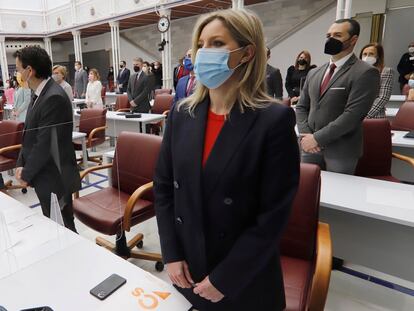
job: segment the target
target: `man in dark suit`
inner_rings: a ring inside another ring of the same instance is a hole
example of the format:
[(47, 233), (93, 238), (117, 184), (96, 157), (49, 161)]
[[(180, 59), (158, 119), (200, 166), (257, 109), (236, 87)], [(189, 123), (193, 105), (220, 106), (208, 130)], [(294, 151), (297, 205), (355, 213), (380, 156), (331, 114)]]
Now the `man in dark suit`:
[(121, 61), (120, 64), (120, 70), (117, 77), (117, 87), (119, 88), (119, 92), (122, 93), (126, 92), (127, 90), (128, 83), (130, 76), (130, 71), (127, 67), (126, 69), (126, 63), (125, 61)]
[(74, 89), (74, 98), (85, 98), (87, 85), (88, 83), (88, 75), (87, 71), (82, 68), (82, 64), (80, 61), (76, 61), (75, 64), (75, 68)]
[(50, 217), (51, 193), (56, 193), (62, 213), (64, 223), (66, 227), (76, 232), (73, 215), (72, 202), (72, 193), (80, 189), (80, 179), (76, 163), (75, 153), (72, 141), (73, 115), (71, 102), (65, 92), (51, 77), (52, 72), (51, 61), (46, 51), (40, 47), (30, 46), (14, 52), (17, 71), (21, 73), (23, 81), (26, 81), (35, 94), (29, 106), (26, 119), (23, 137), (22, 148), (17, 162), (16, 177), (23, 186), (33, 186), (40, 202), (43, 214)]
[(352, 53), (357, 42), (360, 30), (359, 22), (349, 19), (342, 19), (335, 22), (329, 29), (325, 46), (325, 53), (332, 55), (330, 62), (309, 72), (299, 101), (296, 107), (296, 113), (298, 129), (301, 136), (302, 162), (318, 164), (322, 168), (330, 171), (347, 174), (353, 174), (363, 150), (362, 122), (370, 109), (379, 91), (380, 74), (377, 69), (360, 60)]
[(411, 42), (406, 53), (403, 54), (398, 64), (397, 69), (400, 75), (399, 76), (400, 89), (402, 92), (402, 90), (407, 83), (410, 78), (411, 73), (414, 72), (414, 42)]
[[(267, 64), (266, 71), (266, 75), (267, 91), (269, 96), (282, 100), (283, 96), (283, 86), (282, 77), (279, 69)], [(267, 48), (267, 58), (269, 61), (271, 53), (269, 48)]]
[(133, 112), (148, 113), (151, 108), (149, 100), (150, 92), (150, 82), (148, 77), (142, 70), (143, 61), (139, 57), (133, 60), (134, 68), (135, 73), (131, 76), (128, 83), (127, 92), (128, 98)]
[(176, 87), (175, 97), (174, 100), (174, 104), (181, 100), (181, 99), (185, 98), (189, 96), (194, 92), (196, 84), (196, 77), (193, 70), (192, 58), (191, 60), (192, 54), (191, 50), (190, 48), (187, 52), (183, 62), (184, 69), (190, 73), (180, 78)]

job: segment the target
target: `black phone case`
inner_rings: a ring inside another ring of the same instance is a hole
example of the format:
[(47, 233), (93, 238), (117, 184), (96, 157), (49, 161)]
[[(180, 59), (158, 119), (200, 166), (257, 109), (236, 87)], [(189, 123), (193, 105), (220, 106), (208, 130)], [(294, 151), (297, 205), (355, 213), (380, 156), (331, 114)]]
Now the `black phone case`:
[(116, 274), (113, 274), (107, 278), (95, 287), (94, 288), (90, 290), (90, 294), (101, 300), (104, 300), (119, 288), (126, 283), (126, 279), (125, 279), (120, 276)]

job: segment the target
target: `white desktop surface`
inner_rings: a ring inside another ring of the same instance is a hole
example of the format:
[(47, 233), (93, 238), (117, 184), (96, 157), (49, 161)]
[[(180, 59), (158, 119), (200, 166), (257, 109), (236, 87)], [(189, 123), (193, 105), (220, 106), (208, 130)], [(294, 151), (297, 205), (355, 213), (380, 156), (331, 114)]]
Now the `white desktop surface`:
[[(159, 311), (188, 310), (191, 305), (170, 285), (134, 265), (87, 240), (56, 224), (47, 218), (24, 206), (19, 202), (0, 192), (1, 205), (0, 210), (10, 232), (14, 235), (11, 228), (27, 220), (31, 221), (32, 226), (19, 232), (21, 241), (13, 247), (13, 255), (8, 255), (10, 261), (20, 263), (22, 258), (27, 258), (25, 266), (19, 266), (17, 270), (5, 275), (6, 269), (5, 264), (0, 265), (0, 289), (1, 295), (0, 304), (8, 310), (19, 310), (30, 307), (49, 306), (55, 311), (92, 310), (106, 311), (123, 310), (145, 310), (139, 307), (139, 299), (145, 306), (157, 300), (158, 307), (150, 310)], [(127, 279), (127, 283), (102, 302), (91, 295), (89, 291), (114, 272)], [(131, 294), (137, 288), (141, 288), (148, 297), (137, 297)], [(165, 300), (153, 292), (171, 293)], [(59, 235), (48, 234), (59, 231)], [(5, 257), (4, 253), (0, 253), (1, 258)], [(56, 247), (43, 247), (52, 245)]]
[(392, 131), (393, 135), (392, 136), (392, 143), (393, 147), (401, 147), (414, 148), (414, 138), (404, 138), (403, 136), (407, 134), (409, 132), (407, 131)]
[(354, 176), (323, 171), (321, 173), (322, 184), (321, 189), (321, 205), (327, 207), (372, 218), (404, 225), (414, 227), (414, 186), (406, 184), (390, 182), (368, 178)]
[(404, 95), (391, 95), (389, 101), (397, 101), (404, 102), (406, 100), (406, 96)]
[(395, 118), (396, 115), (399, 109), (400, 108), (386, 108), (386, 117), (389, 118)]

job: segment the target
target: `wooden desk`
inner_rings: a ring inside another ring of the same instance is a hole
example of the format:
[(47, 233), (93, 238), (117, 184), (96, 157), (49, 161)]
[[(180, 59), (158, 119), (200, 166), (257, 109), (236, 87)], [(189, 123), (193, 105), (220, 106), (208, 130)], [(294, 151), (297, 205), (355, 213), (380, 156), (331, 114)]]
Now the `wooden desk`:
[[(93, 310), (105, 311), (124, 310), (152, 310), (157, 311), (188, 310), (191, 305), (170, 285), (134, 265), (87, 240), (56, 224), (49, 219), (0, 192), (0, 201), (7, 204), (0, 204), (0, 211), (7, 224), (3, 224), (0, 229), (8, 228), (13, 240), (18, 240), (17, 244), (6, 252), (0, 252), (0, 279), (1, 305), (8, 310), (19, 310), (31, 307), (50, 306), (54, 311)], [(91, 295), (88, 291), (114, 272), (127, 279), (127, 283), (120, 288), (105, 300), (101, 301)], [(149, 297), (136, 297), (131, 293), (137, 288), (141, 288)], [(14, 229), (28, 221), (31, 226), (18, 232)], [(156, 302), (157, 307), (151, 309), (140, 307), (140, 302), (147, 306)], [(163, 298), (158, 293), (171, 293), (168, 297)], [(10, 262), (13, 266), (10, 272)]]
[(414, 186), (323, 171), (322, 176), (321, 198), (320, 221), (330, 223), (334, 256), (341, 258), (352, 263), (359, 264), (413, 282), (414, 278), (414, 245), (413, 241), (414, 233)]
[(387, 104), (386, 105), (387, 108), (399, 108), (406, 100), (406, 96), (404, 95), (391, 95), (391, 96)]

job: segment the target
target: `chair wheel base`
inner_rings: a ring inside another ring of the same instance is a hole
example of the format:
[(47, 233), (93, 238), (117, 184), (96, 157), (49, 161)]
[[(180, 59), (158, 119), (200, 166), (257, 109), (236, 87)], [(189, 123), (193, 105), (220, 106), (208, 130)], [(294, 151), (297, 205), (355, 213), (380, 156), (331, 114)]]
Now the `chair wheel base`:
[(155, 265), (156, 271), (161, 272), (164, 270), (164, 264), (162, 262), (158, 261)]
[(142, 249), (144, 244), (142, 239), (141, 241), (137, 243), (136, 247), (139, 249)]

